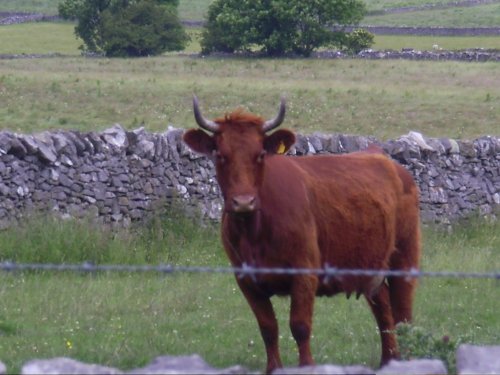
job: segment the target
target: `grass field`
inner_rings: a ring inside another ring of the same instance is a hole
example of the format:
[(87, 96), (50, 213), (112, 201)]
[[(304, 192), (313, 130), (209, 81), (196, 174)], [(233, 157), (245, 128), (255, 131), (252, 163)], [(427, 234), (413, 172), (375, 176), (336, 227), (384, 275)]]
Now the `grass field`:
[(500, 24), (500, 3), (484, 5), (473, 7), (454, 7), (447, 9), (442, 9), (419, 11), (397, 14), (390, 14), (378, 16), (368, 16), (363, 19), (361, 24), (366, 25), (379, 25), (390, 26), (435, 27), (498, 27)]
[[(66, 273), (32, 273), (0, 274), (0, 358), (13, 373), (19, 371), (19, 366), (28, 359), (67, 356), (86, 362), (92, 362), (128, 369), (144, 365), (158, 355), (176, 355), (198, 353), (214, 366), (225, 367), (238, 363), (254, 370), (262, 370), (265, 363), (263, 347), (254, 318), (230, 275), (204, 274), (179, 274), (168, 276), (149, 274), (100, 274), (92, 276)], [(0, 232), (0, 261), (7, 259), (19, 262), (76, 262), (153, 264), (168, 263), (179, 265), (228, 266), (220, 248), (217, 229), (210, 227), (201, 227), (181, 218), (177, 217), (142, 228), (112, 233), (91, 224), (38, 219), (29, 221), (23, 226)], [(419, 287), (415, 309), (415, 326), (439, 340), (446, 334), (453, 343), (494, 344), (500, 342), (499, 300), (496, 296), (498, 286), (490, 280), (424, 279)], [(340, 297), (317, 299), (312, 344), (315, 357), (318, 363), (361, 364), (376, 368), (379, 358), (379, 341), (375, 323), (364, 301)], [(427, 228), (424, 232), (423, 270), (432, 271), (471, 271), (482, 272), (500, 269), (500, 223), (492, 224), (474, 221), (450, 234)], [(287, 324), (288, 298), (278, 298), (274, 300), (281, 327), (281, 344), (285, 365), (296, 365), (297, 353)]]
[[(426, 26), (464, 27), (469, 26), (475, 27), (496, 26), (500, 25), (500, 12), (498, 8), (499, 4), (489, 4), (472, 7), (454, 7), (444, 10), (431, 10), (401, 14), (389, 14), (382, 16), (373, 16), (367, 17), (360, 23), (369, 25)], [(1, 0), (0, 5), (0, 11), (12, 11), (35, 12), (47, 14), (57, 14), (57, 5), (60, 0)], [(450, 3), (450, 0), (364, 0), (368, 11), (372, 11), (409, 6), (421, 6), (427, 4), (443, 4)], [(180, 0), (178, 9), (180, 18), (184, 20), (203, 20), (207, 12), (208, 7), (212, 0)]]
[[(35, 12), (50, 14), (56, 14), (58, 3), (62, 0), (2, 0), (0, 7), (0, 11)], [(419, 6), (425, 4), (440, 4), (449, 3), (451, 0), (365, 0), (368, 10), (376, 10), (390, 8), (410, 6)], [(208, 6), (214, 0), (179, 0), (179, 11), (181, 15), (192, 15), (183, 17), (185, 19), (201, 19)]]
[[(0, 54), (47, 54), (54, 53), (76, 56), (82, 54), (78, 48), (82, 43), (74, 34), (74, 24), (59, 22), (42, 22), (38, 23), (29, 23), (5, 26), (0, 27)], [(395, 36), (387, 35), (376, 35), (372, 48), (380, 50), (390, 49), (397, 50), (410, 47), (419, 50), (432, 50), (433, 45), (437, 45), (446, 50), (459, 50), (473, 48), (500, 49), (500, 37), (488, 36), (462, 37), (447, 37), (400, 35)], [(200, 29), (194, 28), (186, 28), (191, 40), (183, 53), (199, 53), (201, 49), (199, 43)]]
[(31, 132), (52, 129), (98, 130), (106, 128), (117, 122), (130, 129), (143, 125), (150, 131), (164, 131), (169, 123), (179, 127), (193, 127), (191, 99), (193, 92), (198, 95), (206, 116), (214, 118), (242, 104), (248, 109), (268, 117), (275, 114), (280, 95), (285, 94), (288, 99), (288, 110), (285, 125), (303, 133), (318, 131), (371, 135), (384, 139), (398, 136), (414, 130), (433, 137), (472, 138), (487, 134), (497, 134), (500, 121), (500, 71), (497, 63), (481, 63), (341, 60), (198, 58), (175, 56), (125, 60), (119, 59), (86, 59), (78, 57), (33, 59), (0, 60), (0, 95), (3, 104), (0, 108), (0, 123), (2, 128), (20, 132)]
[(364, 0), (368, 10), (378, 10), (395, 8), (410, 7), (429, 5), (441, 5), (453, 2), (449, 0)]
[(55, 53), (67, 55), (77, 55), (81, 53), (78, 48), (81, 43), (76, 37), (74, 33), (74, 24), (70, 23), (61, 23), (38, 22), (36, 23), (28, 23), (5, 26), (0, 27), (0, 54), (48, 54)]
[(53, 15), (57, 14), (57, 7), (60, 0), (2, 0), (0, 3), (0, 11), (17, 12), (28, 12), (41, 13)]

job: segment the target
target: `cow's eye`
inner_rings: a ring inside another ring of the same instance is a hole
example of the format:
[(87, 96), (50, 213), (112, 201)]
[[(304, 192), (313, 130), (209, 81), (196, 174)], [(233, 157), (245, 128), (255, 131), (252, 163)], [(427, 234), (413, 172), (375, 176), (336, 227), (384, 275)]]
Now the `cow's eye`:
[(264, 150), (262, 150), (257, 157), (257, 159), (256, 159), (258, 163), (262, 163), (264, 160), (266, 153), (266, 151)]

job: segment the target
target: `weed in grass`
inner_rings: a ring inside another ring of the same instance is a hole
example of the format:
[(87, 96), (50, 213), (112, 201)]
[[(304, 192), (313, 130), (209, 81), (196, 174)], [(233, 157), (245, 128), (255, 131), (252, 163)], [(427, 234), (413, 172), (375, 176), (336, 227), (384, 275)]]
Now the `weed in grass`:
[(17, 330), (17, 328), (12, 324), (5, 321), (0, 317), (0, 337), (9, 335), (13, 335), (16, 334)]
[(426, 332), (423, 328), (406, 324), (398, 324), (396, 331), (402, 359), (407, 360), (424, 358), (433, 359), (441, 359), (445, 364), (449, 373), (457, 373), (455, 355), (458, 346), (463, 342), (467, 342), (470, 340), (466, 337), (461, 337), (454, 339), (447, 335), (435, 338), (433, 334)]

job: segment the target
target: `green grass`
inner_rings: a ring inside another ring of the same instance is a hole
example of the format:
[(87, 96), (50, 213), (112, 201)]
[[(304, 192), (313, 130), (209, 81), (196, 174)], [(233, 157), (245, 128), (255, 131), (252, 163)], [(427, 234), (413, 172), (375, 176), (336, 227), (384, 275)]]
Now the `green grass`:
[(393, 138), (414, 130), (433, 137), (473, 138), (487, 134), (497, 134), (500, 120), (500, 107), (494, 104), (500, 99), (500, 73), (497, 63), (484, 63), (340, 60), (203, 58), (169, 56), (143, 59), (87, 59), (79, 57), (5, 60), (0, 61), (1, 128), (19, 132), (32, 132), (50, 129), (102, 130), (117, 122), (130, 129), (143, 125), (150, 131), (164, 131), (168, 124), (186, 128), (194, 125), (191, 100), (193, 92), (199, 96), (206, 117), (218, 117), (240, 105), (267, 118), (276, 113), (280, 94), (288, 97), (288, 110), (285, 125), (303, 133), (310, 133), (315, 131), (373, 135), (382, 139)]
[[(58, 14), (58, 4), (63, 0), (2, 0), (0, 3), (0, 12), (33, 12), (54, 15)], [(211, 0), (180, 0), (178, 9), (181, 19), (192, 20), (202, 20), (207, 10)]]
[[(0, 27), (0, 54), (44, 54), (48, 55), (53, 54), (76, 56), (81, 54), (79, 47), (84, 42), (75, 36), (74, 31), (75, 23), (65, 22), (35, 22), (10, 25)], [(186, 29), (192, 40), (183, 52), (186, 53), (196, 53), (200, 51), (199, 37), (200, 33), (199, 29), (191, 28)]]
[[(58, 4), (63, 0), (2, 0), (0, 3), (0, 12), (32, 12), (53, 15), (58, 14)], [(178, 9), (181, 19), (192, 20), (202, 20), (207, 10), (211, 0), (180, 0)]]
[(419, 11), (397, 14), (391, 14), (376, 16), (368, 16), (363, 19), (361, 24), (366, 25), (401, 26), (424, 27), (498, 27), (500, 24), (500, 3), (490, 4), (472, 7), (453, 7), (448, 9)]
[(452, 2), (449, 0), (364, 0), (365, 4), (366, 4), (369, 11), (386, 9), (395, 8), (407, 7), (412, 6), (418, 6), (440, 4), (447, 4)]
[[(13, 373), (19, 371), (21, 364), (30, 359), (68, 356), (78, 360), (129, 369), (144, 365), (158, 355), (176, 355), (198, 353), (214, 366), (225, 367), (239, 363), (253, 370), (263, 370), (265, 362), (263, 347), (253, 315), (240, 293), (232, 276), (221, 274), (178, 274), (167, 276), (151, 274), (98, 274), (93, 276), (68, 273), (27, 272), (13, 275), (0, 272), (0, 358)], [(101, 262), (153, 264), (170, 262), (179, 265), (226, 266), (227, 262), (220, 248), (217, 228), (201, 227), (177, 215), (174, 220), (156, 221), (153, 225), (110, 233), (86, 222), (79, 225), (71, 222), (28, 220), (23, 226), (0, 232), (0, 261), (8, 259), (20, 262), (49, 260), (71, 262), (82, 262), (93, 257), (80, 248), (97, 248), (107, 255)], [(500, 338), (499, 299), (495, 298), (497, 285), (491, 280), (427, 279), (421, 281), (415, 305), (415, 324), (422, 330), (438, 338), (447, 335), (454, 341), (482, 344), (498, 344)], [(339, 297), (316, 299), (312, 349), (318, 363), (359, 364), (376, 367), (379, 359), (379, 341), (375, 323), (365, 302)], [(459, 226), (452, 235), (429, 227), (424, 232), (423, 270), (471, 271), (480, 272), (500, 269), (500, 223), (473, 221), (466, 226)], [(295, 344), (288, 329), (288, 298), (275, 298), (275, 303), (281, 329), (281, 346), (285, 366), (296, 366), (297, 354)], [(6, 255), (6, 249), (14, 250)]]
[[(58, 14), (58, 4), (63, 0), (2, 0), (0, 4), (0, 11), (19, 12), (33, 12), (54, 15)], [(201, 20), (206, 12), (211, 1), (212, 0), (179, 0), (179, 14), (182, 19), (196, 19)]]
[(210, 3), (214, 0), (180, 0), (178, 10), (180, 18), (184, 20), (204, 20), (207, 13), (208, 8)]
[(0, 3), (0, 11), (17, 12), (30, 12), (47, 14), (54, 15), (58, 13), (57, 9), (58, 3), (62, 0), (2, 0)]
[[(497, 3), (472, 7), (455, 7), (445, 10), (431, 10), (419, 12), (413, 12), (402, 14), (389, 14), (384, 16), (368, 17), (363, 20), (361, 24), (427, 26), (442, 26), (457, 27), (474, 26), (478, 27), (485, 26), (498, 26), (500, 14)], [(3, 0), (0, 5), (0, 11), (12, 11), (35, 12), (47, 14), (57, 14), (57, 5), (60, 0)], [(180, 18), (184, 20), (203, 20), (212, 0), (180, 0), (178, 9)], [(410, 6), (421, 6), (427, 4), (446, 4), (451, 0), (366, 0), (365, 2), (369, 11)]]
[[(77, 48), (83, 43), (74, 34), (74, 23), (62, 23), (40, 22), (38, 23), (29, 23), (5, 26), (0, 27), (0, 54), (47, 54), (80, 55), (81, 51)], [(437, 44), (445, 50), (457, 50), (475, 48), (500, 49), (500, 37), (490, 36), (462, 37), (447, 37), (400, 35), (395, 36), (385, 35), (376, 35), (373, 49), (392, 49), (397, 50), (410, 47), (419, 50), (431, 50), (433, 45)], [(199, 41), (200, 35), (200, 28), (186, 28), (192, 40), (182, 53), (199, 53), (201, 49)]]
[(0, 54), (50, 54), (79, 55), (81, 50), (77, 49), (82, 42), (75, 37), (74, 30), (74, 24), (61, 22), (55, 23), (41, 22), (35, 23), (27, 23), (4, 26), (0, 26)]
[[(2, 0), (0, 7), (0, 11), (32, 12), (36, 12), (48, 14), (57, 14), (57, 5), (62, 0)], [(375, 10), (389, 8), (420, 5), (425, 4), (433, 4), (448, 3), (450, 0), (364, 0), (369, 10)], [(183, 19), (202, 19), (209, 5), (214, 0), (179, 0), (179, 12)]]
[[(35, 12), (47, 14), (57, 14), (57, 6), (60, 0), (2, 0), (0, 7), (0, 11), (23, 12)], [(411, 6), (421, 6), (427, 4), (445, 4), (450, 2), (450, 0), (365, 0), (368, 11)], [(180, 0), (178, 9), (181, 19), (190, 20), (203, 20), (210, 3), (214, 0)], [(462, 8), (466, 12), (470, 12), (469, 8)]]

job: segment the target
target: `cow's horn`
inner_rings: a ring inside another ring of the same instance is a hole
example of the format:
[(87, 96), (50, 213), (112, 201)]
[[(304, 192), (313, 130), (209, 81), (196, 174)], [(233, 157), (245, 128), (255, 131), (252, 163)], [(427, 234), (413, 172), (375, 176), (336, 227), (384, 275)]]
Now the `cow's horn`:
[(280, 106), (279, 111), (276, 117), (270, 120), (265, 121), (263, 125), (263, 132), (267, 132), (279, 126), (283, 121), (285, 116), (286, 108), (286, 101), (284, 97), (281, 97)]
[(215, 122), (211, 120), (208, 120), (203, 117), (199, 108), (198, 98), (194, 94), (193, 97), (193, 106), (194, 116), (197, 123), (200, 127), (210, 132), (214, 133), (218, 131), (219, 129), (219, 125)]

